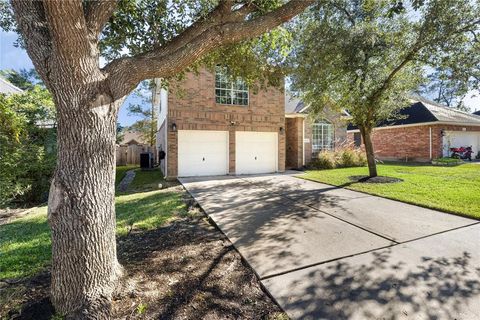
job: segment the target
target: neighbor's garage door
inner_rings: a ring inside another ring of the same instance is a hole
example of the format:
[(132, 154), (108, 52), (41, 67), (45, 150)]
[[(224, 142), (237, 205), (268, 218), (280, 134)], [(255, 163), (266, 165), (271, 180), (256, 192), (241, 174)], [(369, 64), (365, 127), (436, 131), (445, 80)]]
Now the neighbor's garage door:
[(450, 148), (466, 147), (471, 146), (473, 151), (473, 157), (477, 155), (480, 148), (480, 132), (456, 131), (446, 131), (443, 139), (444, 143), (444, 156), (451, 156)]
[(210, 131), (188, 130), (178, 130), (178, 177), (195, 176), (218, 175), (223, 175), (228, 173), (228, 131)]
[(244, 132), (236, 131), (236, 174), (246, 174), (269, 173), (277, 171), (278, 155), (278, 134), (275, 132)]

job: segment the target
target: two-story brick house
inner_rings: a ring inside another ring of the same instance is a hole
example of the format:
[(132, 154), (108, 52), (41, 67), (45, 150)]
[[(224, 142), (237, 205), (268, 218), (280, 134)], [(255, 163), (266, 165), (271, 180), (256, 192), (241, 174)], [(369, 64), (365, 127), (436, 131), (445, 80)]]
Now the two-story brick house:
[(281, 88), (268, 88), (254, 92), (240, 79), (231, 82), (226, 75), (224, 68), (217, 67), (214, 73), (204, 68), (197, 73), (187, 73), (184, 80), (170, 85), (168, 90), (159, 89), (154, 98), (160, 110), (159, 115), (157, 139), (157, 149), (165, 151), (167, 157), (159, 164), (166, 177), (207, 175), (246, 174), (281, 172), (285, 170), (285, 113), (284, 94)]
[(213, 72), (203, 68), (197, 73), (187, 73), (184, 80), (171, 84), (168, 90), (161, 89), (160, 80), (156, 80), (158, 89), (154, 94), (154, 103), (159, 109), (159, 117), (156, 150), (163, 150), (166, 154), (165, 159), (160, 162), (161, 169), (168, 178), (187, 176), (197, 176), (235, 174), (252, 174), (281, 172), (288, 168), (299, 168), (309, 163), (318, 152), (325, 149), (333, 149), (346, 139), (346, 122), (337, 121), (344, 116), (336, 114), (314, 120), (307, 117), (306, 109), (301, 102), (293, 100), (285, 94), (283, 88), (264, 88), (254, 92), (240, 79), (233, 81), (225, 74), (225, 68), (217, 67)]

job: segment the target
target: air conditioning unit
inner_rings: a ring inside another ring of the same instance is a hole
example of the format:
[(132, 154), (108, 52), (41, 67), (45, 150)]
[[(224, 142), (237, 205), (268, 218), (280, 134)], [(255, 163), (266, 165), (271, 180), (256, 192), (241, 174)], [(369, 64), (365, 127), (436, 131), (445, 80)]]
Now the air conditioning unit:
[(152, 169), (154, 165), (154, 162), (153, 153), (149, 152), (143, 152), (145, 153), (140, 153), (140, 166), (142, 170), (145, 170)]

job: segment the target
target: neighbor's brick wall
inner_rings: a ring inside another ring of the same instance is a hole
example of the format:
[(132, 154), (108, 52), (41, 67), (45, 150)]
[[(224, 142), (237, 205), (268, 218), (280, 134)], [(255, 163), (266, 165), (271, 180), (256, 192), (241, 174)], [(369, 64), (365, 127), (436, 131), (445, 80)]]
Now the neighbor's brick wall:
[[(279, 137), (278, 146), (278, 171), (285, 171), (285, 131), (280, 133), (280, 127), (285, 128), (284, 105), (284, 94), (280, 89), (272, 88), (261, 90), (256, 93), (249, 91), (249, 106), (236, 106), (217, 104), (215, 100), (215, 74), (203, 68), (198, 74), (188, 73), (183, 81), (171, 84), (168, 96), (168, 128), (171, 128), (172, 123), (176, 123), (178, 130), (210, 130), (229, 131), (230, 150), (229, 169), (231, 174), (235, 173), (235, 131), (252, 131), (277, 132)], [(168, 176), (174, 178), (177, 174), (177, 133), (168, 130)], [(236, 125), (231, 125), (232, 120)]]
[[(426, 125), (422, 126), (417, 126), (393, 128), (386, 129), (374, 130), (372, 140), (374, 145), (376, 157), (383, 160), (419, 161), (430, 161), (430, 133), (429, 128), (432, 127), (432, 157), (437, 158), (442, 157), (443, 145), (441, 131), (463, 131), (463, 127), (468, 131), (480, 131), (480, 127), (476, 127), (444, 125)], [(348, 133), (348, 142), (354, 143), (353, 132)]]

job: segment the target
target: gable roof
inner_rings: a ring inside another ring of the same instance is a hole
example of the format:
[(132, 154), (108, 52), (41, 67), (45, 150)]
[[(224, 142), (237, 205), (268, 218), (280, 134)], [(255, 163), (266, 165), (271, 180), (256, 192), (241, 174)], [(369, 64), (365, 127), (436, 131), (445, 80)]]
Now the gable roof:
[(473, 112), (474, 115), (479, 115), (480, 117), (480, 110)]
[(7, 95), (19, 93), (21, 93), (24, 91), (11, 83), (4, 79), (0, 77), (0, 93), (3, 93)]
[(290, 95), (291, 94), (285, 93), (285, 113), (289, 114), (294, 113), (299, 113), (300, 111), (303, 107), (303, 102), (299, 99)]
[[(304, 114), (308, 113), (308, 111), (309, 105), (305, 105), (304, 102), (297, 98), (290, 95), (290, 94), (286, 93), (285, 96), (285, 113), (288, 114)], [(350, 115), (347, 111), (347, 110), (342, 109), (340, 115), (344, 117), (350, 117)]]
[(122, 141), (118, 144), (123, 145), (142, 144), (146, 144), (139, 131), (129, 130), (124, 132), (124, 135)]
[[(398, 112), (402, 117), (399, 119), (395, 119), (384, 121), (376, 127), (407, 125), (409, 125), (436, 122), (463, 125), (480, 125), (480, 116), (462, 111), (449, 107), (444, 106), (435, 102), (429, 100), (422, 97), (411, 97), (412, 104)], [(349, 124), (347, 130), (353, 130), (358, 129), (356, 126)]]

